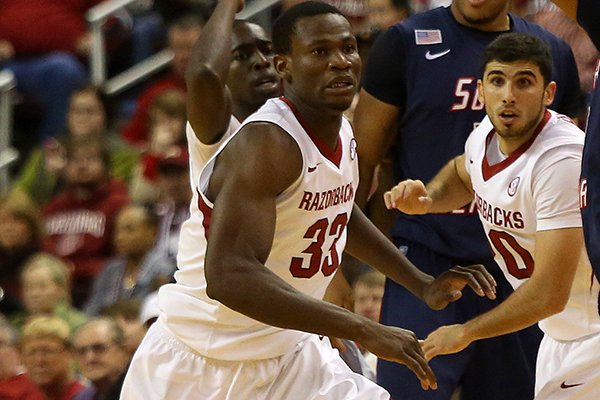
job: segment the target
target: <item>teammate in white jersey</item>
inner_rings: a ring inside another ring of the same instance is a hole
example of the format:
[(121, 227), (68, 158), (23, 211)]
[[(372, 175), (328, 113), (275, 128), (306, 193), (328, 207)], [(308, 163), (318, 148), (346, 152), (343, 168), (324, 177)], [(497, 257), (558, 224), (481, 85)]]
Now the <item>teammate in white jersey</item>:
[(465, 323), (442, 327), (431, 333), (423, 343), (426, 358), (461, 351), (474, 341), (514, 332), (537, 322), (545, 334), (538, 353), (535, 390), (537, 399), (597, 399), (600, 394), (600, 319), (598, 315), (599, 287), (583, 248), (578, 184), (584, 135), (568, 118), (546, 109), (553, 99), (556, 84), (550, 81), (552, 62), (548, 49), (540, 39), (521, 33), (504, 34), (489, 45), (484, 54), (483, 76), (478, 85), (480, 99), (485, 105), (487, 116), (471, 134), (465, 146), (465, 153), (451, 161), (426, 185), (419, 181), (403, 181), (385, 194), (386, 205), (410, 214), (420, 214), (450, 210), (475, 198), (479, 215), (498, 264), (516, 291), (494, 309)]
[(284, 81), (285, 98), (270, 100), (233, 135), (199, 173), (194, 188), (197, 202), (191, 205), (191, 217), (182, 228), (176, 283), (163, 286), (159, 293), (160, 317), (149, 331), (133, 359), (123, 386), (122, 399), (346, 399), (389, 399), (388, 393), (366, 378), (351, 371), (323, 336), (341, 337), (356, 341), (380, 357), (402, 363), (414, 371), (424, 388), (435, 388), (435, 378), (412, 331), (382, 325), (320, 299), (339, 265), (344, 248), (402, 284), (434, 308), (441, 308), (461, 297), (461, 291), (468, 283), (479, 295), (494, 298), (494, 281), (480, 266), (454, 268), (436, 279), (420, 272), (352, 203), (358, 182), (356, 145), (350, 125), (341, 114), (352, 102), (359, 80), (361, 63), (349, 21), (335, 8), (322, 2), (306, 2), (290, 8), (274, 23), (275, 68)]
[(220, 0), (203, 29), (192, 51), (186, 72), (188, 122), (186, 132), (192, 168), (191, 181), (198, 182), (193, 171), (199, 171), (224, 141), (238, 129), (241, 121), (257, 110), (269, 98), (279, 96), (281, 92), (280, 80), (273, 67), (272, 60), (273, 53), (272, 42), (262, 27), (253, 23), (235, 19), (236, 12), (243, 7), (243, 0)]

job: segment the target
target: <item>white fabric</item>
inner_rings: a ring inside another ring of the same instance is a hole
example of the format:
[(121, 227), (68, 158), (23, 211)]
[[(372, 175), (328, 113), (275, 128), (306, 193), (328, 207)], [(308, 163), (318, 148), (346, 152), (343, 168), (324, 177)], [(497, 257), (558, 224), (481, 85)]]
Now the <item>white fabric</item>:
[[(494, 143), (493, 127), (487, 116), (470, 135), (465, 146), (465, 167), (471, 178), (479, 215), (495, 255), (495, 259), (503, 271), (507, 279), (516, 290), (532, 273), (536, 233), (540, 231), (582, 226), (578, 203), (579, 197), (578, 183), (584, 135), (569, 119), (551, 111), (549, 119), (529, 147), (516, 158), (512, 155), (496, 165), (497, 169), (493, 174), (485, 165), (485, 160), (495, 158), (490, 152), (497, 152), (498, 148)], [(593, 277), (588, 259), (582, 255), (567, 305), (562, 312), (540, 321), (539, 326), (547, 334), (558, 340), (572, 340), (600, 331), (600, 318), (598, 314), (598, 281)], [(512, 267), (508, 264), (517, 263)]]
[(391, 399), (385, 390), (361, 375), (352, 372), (331, 346), (327, 338), (321, 339), (315, 335), (310, 335), (293, 347), (288, 353), (276, 358), (258, 361), (239, 362), (235, 361), (223, 361), (206, 358), (196, 353), (168, 332), (160, 318), (150, 329), (133, 358), (122, 388), (121, 399), (126, 400), (282, 400), (309, 400), (316, 399), (343, 400), (376, 400)]
[[(344, 118), (340, 132), (341, 159), (339, 167), (322, 153), (303, 128), (288, 105), (280, 99), (269, 99), (263, 107), (244, 122), (267, 121), (280, 126), (296, 141), (303, 157), (303, 171), (296, 182), (280, 195), (276, 202), (275, 241), (265, 266), (298, 290), (312, 297), (321, 299), (334, 273), (320, 267), (335, 261), (335, 253), (339, 262), (346, 242), (345, 222), (350, 218), (355, 190), (358, 185), (358, 168), (355, 142), (350, 125)], [(163, 286), (159, 293), (159, 304), (169, 330), (194, 351), (207, 357), (224, 360), (253, 360), (273, 358), (289, 352), (300, 341), (305, 339), (308, 334), (298, 331), (286, 330), (266, 325), (230, 309), (207, 296), (204, 272), (204, 255), (206, 244), (203, 212), (210, 212), (211, 203), (202, 193), (208, 184), (216, 155), (207, 164), (205, 170), (200, 173), (196, 171), (192, 175), (199, 178), (193, 188), (194, 196), (191, 207), (191, 217), (182, 227), (178, 260), (178, 270), (175, 275), (177, 283)], [(318, 232), (323, 232), (324, 242), (322, 246), (323, 254), (316, 262), (318, 269), (311, 278), (295, 278), (290, 272), (292, 260), (299, 262), (303, 272), (308, 267), (311, 254), (306, 252), (307, 248), (316, 241)], [(308, 228), (319, 222), (323, 225), (305, 239)]]
[(600, 334), (595, 334), (573, 341), (557, 341), (546, 335), (542, 340), (538, 354), (536, 373), (535, 400), (600, 400)]

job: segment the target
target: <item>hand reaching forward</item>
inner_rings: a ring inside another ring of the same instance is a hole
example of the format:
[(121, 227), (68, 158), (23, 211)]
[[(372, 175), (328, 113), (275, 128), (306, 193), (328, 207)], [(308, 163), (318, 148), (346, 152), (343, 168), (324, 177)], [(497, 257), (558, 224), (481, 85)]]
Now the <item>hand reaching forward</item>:
[(368, 336), (366, 340), (361, 341), (362, 346), (380, 358), (402, 364), (412, 370), (420, 381), (421, 385), (424, 390), (433, 389), (437, 389), (437, 383), (435, 375), (425, 359), (424, 353), (418, 340), (415, 334), (411, 331), (395, 327), (376, 324), (376, 330)]
[(467, 347), (471, 343), (470, 339), (465, 336), (463, 324), (456, 324), (455, 325), (443, 326), (429, 334), (427, 338), (422, 343), (422, 348), (425, 354), (426, 359), (430, 360), (438, 355), (458, 353)]
[(418, 180), (412, 180), (408, 179), (399, 183), (391, 189), (384, 193), (384, 200), (385, 204), (388, 209), (397, 209), (407, 214), (414, 215), (418, 215), (427, 214), (431, 208), (432, 204), (432, 199), (428, 197), (426, 188), (422, 181)]
[(456, 266), (438, 276), (425, 290), (423, 295), (423, 299), (431, 309), (438, 310), (445, 308), (449, 303), (457, 300), (462, 297), (462, 290), (467, 284), (478, 295), (482, 297), (486, 296), (490, 299), (496, 299), (496, 282), (490, 273), (481, 265), (472, 265), (468, 266)]

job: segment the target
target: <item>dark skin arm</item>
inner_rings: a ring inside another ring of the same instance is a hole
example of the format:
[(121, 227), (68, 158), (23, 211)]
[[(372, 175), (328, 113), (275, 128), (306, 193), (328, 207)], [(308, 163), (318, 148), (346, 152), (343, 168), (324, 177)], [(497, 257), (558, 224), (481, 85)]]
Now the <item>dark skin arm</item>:
[[(381, 325), (335, 305), (307, 296), (293, 288), (264, 266), (270, 252), (274, 236), (277, 196), (294, 182), (301, 173), (302, 165), (301, 153), (292, 138), (274, 125), (255, 123), (247, 126), (228, 146), (219, 158), (207, 192), (209, 197), (214, 203), (205, 268), (208, 295), (236, 311), (269, 325), (357, 341), (379, 357), (407, 365), (417, 376), (425, 389), (436, 386), (434, 374), (426, 362), (419, 344), (412, 332), (398, 328)], [(432, 285), (433, 279), (403, 260), (398, 269), (399, 253), (375, 227), (360, 213), (352, 217), (348, 228), (352, 235), (359, 235), (349, 243), (353, 253), (392, 275), (396, 279), (424, 298), (445, 301), (459, 297), (452, 285), (459, 280), (464, 287), (465, 277), (451, 280), (451, 288), (445, 287), (450, 281), (444, 280)]]
[(203, 29), (192, 51), (185, 78), (188, 90), (187, 109), (189, 121), (198, 139), (205, 144), (211, 144), (217, 142), (227, 130), (232, 112), (231, 97), (226, 85), (226, 81), (231, 61), (232, 33), (235, 14), (243, 5), (243, 1), (237, 0), (219, 0), (211, 17)]
[(400, 112), (400, 108), (381, 101), (371, 95), (363, 89), (361, 90), (359, 100), (354, 115), (353, 124), (358, 147), (360, 183), (356, 193), (356, 203), (362, 208), (366, 205), (369, 193), (372, 187), (375, 169), (379, 163), (383, 160), (385, 153), (393, 135), (393, 127)]

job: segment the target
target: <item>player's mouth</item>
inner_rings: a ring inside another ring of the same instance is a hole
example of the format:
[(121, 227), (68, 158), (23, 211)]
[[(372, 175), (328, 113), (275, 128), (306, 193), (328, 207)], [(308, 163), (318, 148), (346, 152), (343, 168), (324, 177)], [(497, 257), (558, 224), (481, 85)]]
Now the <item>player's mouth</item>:
[(469, 4), (473, 7), (479, 7), (487, 1), (488, 0), (468, 0)]
[(354, 94), (356, 90), (356, 86), (355, 81), (350, 75), (343, 75), (345, 76), (340, 76), (333, 79), (326, 84), (325, 90), (329, 93), (337, 95), (343, 95)]
[(260, 77), (254, 81), (253, 86), (258, 89), (262, 91), (273, 91), (278, 90), (279, 86), (279, 79), (274, 75), (268, 75), (266, 76)]
[(518, 117), (518, 114), (513, 110), (502, 110), (498, 115), (499, 120), (505, 125), (511, 125), (515, 122)]

